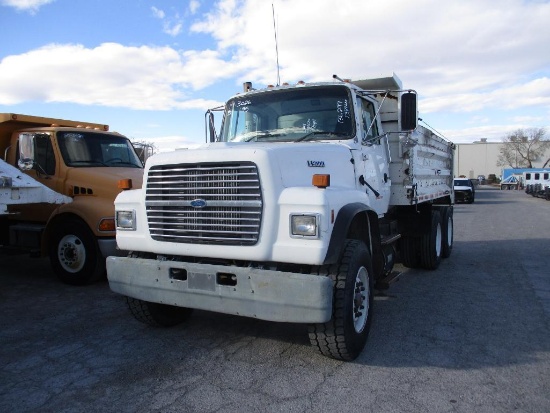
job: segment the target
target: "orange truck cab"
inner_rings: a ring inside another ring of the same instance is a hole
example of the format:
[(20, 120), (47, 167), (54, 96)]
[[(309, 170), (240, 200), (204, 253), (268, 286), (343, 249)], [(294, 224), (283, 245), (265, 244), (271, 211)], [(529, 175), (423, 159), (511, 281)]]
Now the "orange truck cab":
[(109, 125), (8, 113), (0, 113), (0, 157), (3, 162), (19, 169), (41, 184), (73, 201), (60, 204), (41, 202), (7, 204), (7, 214), (0, 216), (0, 248), (22, 249), (45, 256), (49, 256), (54, 271), (63, 282), (75, 285), (87, 284), (97, 280), (105, 274), (105, 260), (107, 256), (120, 254), (116, 246), (114, 208), (114, 199), (122, 190), (142, 187), (143, 165), (128, 138), (116, 132), (109, 132)]

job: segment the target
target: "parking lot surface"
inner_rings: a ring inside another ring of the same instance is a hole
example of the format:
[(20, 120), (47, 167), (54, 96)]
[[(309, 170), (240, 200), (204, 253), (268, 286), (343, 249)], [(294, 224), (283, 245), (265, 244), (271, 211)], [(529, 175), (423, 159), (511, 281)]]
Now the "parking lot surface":
[(404, 270), (400, 280), (375, 298), (375, 317), (367, 346), (357, 361), (346, 363), (322, 357), (309, 344), (305, 325), (279, 324), (200, 311), (196, 311), (187, 324), (171, 328), (152, 328), (135, 321), (121, 297), (111, 292), (106, 281), (85, 287), (71, 287), (58, 282), (46, 261), (22, 255), (0, 255), (0, 412), (433, 412), (550, 412), (550, 203), (518, 191), (501, 191), (478, 187), (474, 204), (455, 205), (455, 242), (452, 255), (436, 271)]

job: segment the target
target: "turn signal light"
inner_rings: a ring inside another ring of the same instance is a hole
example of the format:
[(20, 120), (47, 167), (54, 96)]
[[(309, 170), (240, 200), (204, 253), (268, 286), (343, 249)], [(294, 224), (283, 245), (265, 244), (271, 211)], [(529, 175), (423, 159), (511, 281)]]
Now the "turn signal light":
[(115, 231), (115, 222), (114, 218), (103, 218), (100, 222), (98, 226), (99, 231)]
[(329, 186), (330, 186), (330, 175), (328, 174), (314, 174), (312, 178), (312, 185), (317, 187), (320, 188), (325, 188)]
[(123, 190), (127, 190), (132, 188), (132, 180), (130, 179), (122, 179), (118, 181), (118, 188)]

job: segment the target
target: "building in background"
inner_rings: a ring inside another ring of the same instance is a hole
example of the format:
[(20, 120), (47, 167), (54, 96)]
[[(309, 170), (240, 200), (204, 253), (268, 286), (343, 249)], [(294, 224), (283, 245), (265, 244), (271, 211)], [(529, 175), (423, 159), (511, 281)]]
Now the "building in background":
[[(493, 174), (498, 178), (502, 177), (503, 169), (510, 168), (509, 166), (498, 166), (497, 164), (500, 153), (500, 148), (505, 144), (501, 142), (489, 142), (483, 137), (480, 142), (456, 144), (454, 163), (454, 177), (464, 176), (471, 179), (476, 179), (481, 175), (488, 177)], [(547, 150), (544, 156), (532, 164), (534, 168), (542, 168), (543, 164), (550, 156), (550, 150)]]

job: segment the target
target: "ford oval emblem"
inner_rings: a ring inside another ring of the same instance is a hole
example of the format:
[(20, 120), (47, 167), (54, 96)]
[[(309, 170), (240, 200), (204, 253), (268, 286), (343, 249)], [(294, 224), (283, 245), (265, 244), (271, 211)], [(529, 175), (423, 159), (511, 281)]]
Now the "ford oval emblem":
[(203, 199), (195, 199), (190, 202), (190, 205), (194, 208), (204, 208), (207, 204), (205, 200)]

